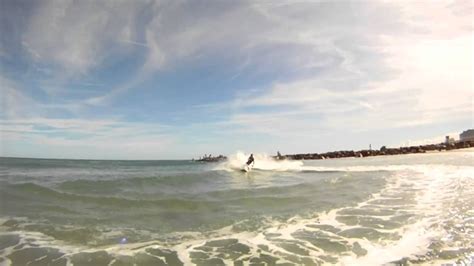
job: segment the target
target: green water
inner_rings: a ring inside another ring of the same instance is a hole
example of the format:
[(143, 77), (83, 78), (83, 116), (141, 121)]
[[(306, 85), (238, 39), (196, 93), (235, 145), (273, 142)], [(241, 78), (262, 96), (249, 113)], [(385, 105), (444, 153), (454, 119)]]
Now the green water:
[(49, 160), (0, 158), (0, 263), (11, 265), (148, 265), (166, 264), (171, 265), (257, 265), (262, 264), (311, 265), (328, 264), (359, 265), (419, 263), (433, 264), (471, 262), (473, 257), (474, 155), (470, 150), (456, 152), (299, 162), (276, 162), (262, 155), (256, 156), (255, 170), (247, 174), (238, 170), (244, 154), (231, 155), (228, 162), (207, 164), (188, 161), (119, 161)]

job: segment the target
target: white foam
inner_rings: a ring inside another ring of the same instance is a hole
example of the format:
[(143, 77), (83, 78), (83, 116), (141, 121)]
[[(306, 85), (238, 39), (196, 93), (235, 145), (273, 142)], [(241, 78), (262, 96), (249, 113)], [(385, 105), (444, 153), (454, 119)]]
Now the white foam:
[[(445, 211), (442, 206), (448, 200), (453, 200), (456, 196), (450, 187), (453, 181), (462, 178), (472, 179), (473, 168), (468, 166), (416, 165), (396, 165), (392, 166), (360, 166), (332, 168), (337, 170), (358, 171), (394, 171), (395, 173), (387, 177), (387, 187), (379, 193), (373, 194), (371, 198), (352, 207), (359, 208), (369, 207), (383, 210), (384, 206), (379, 204), (373, 205), (372, 201), (389, 199), (402, 199), (401, 194), (407, 189), (416, 194), (412, 203), (403, 205), (390, 203), (384, 207), (396, 208), (416, 216), (414, 222), (406, 224), (399, 228), (391, 229), (376, 229), (381, 232), (401, 235), (401, 239), (395, 240), (370, 241), (366, 239), (338, 237), (351, 244), (358, 242), (368, 253), (364, 256), (358, 257), (354, 255), (341, 257), (339, 263), (343, 265), (378, 265), (393, 262), (408, 257), (426, 254), (433, 239), (440, 239), (446, 233), (441, 227), (432, 226), (442, 221)], [(344, 224), (336, 219), (337, 213), (342, 209), (334, 209), (326, 213), (318, 213), (318, 219), (303, 219), (299, 217), (294, 217), (285, 222), (274, 222), (270, 227), (265, 229), (265, 234), (271, 233), (279, 234), (278, 239), (289, 241), (296, 241), (305, 242), (300, 239), (294, 239), (293, 234), (301, 230), (314, 231), (319, 230), (306, 226), (312, 224), (330, 225), (340, 230), (345, 230), (358, 227)], [(235, 234), (229, 237), (236, 238), (254, 247), (260, 244), (266, 245), (274, 252), (289, 253), (272, 242), (261, 233), (253, 237), (245, 236)], [(315, 250), (311, 243), (306, 243), (306, 250), (314, 257), (324, 254)], [(371, 217), (389, 220), (392, 215), (386, 216), (368, 215), (362, 217)]]
[[(380, 232), (398, 234), (402, 237), (398, 240), (384, 239), (378, 241), (356, 238), (347, 238), (337, 235), (337, 238), (341, 239), (352, 245), (357, 242), (367, 251), (366, 255), (358, 257), (354, 255), (339, 257), (339, 264), (348, 265), (378, 265), (392, 262), (407, 257), (426, 254), (433, 239), (442, 239), (450, 235), (440, 226), (435, 226), (451, 215), (455, 215), (444, 208), (445, 204), (457, 199), (456, 191), (453, 187), (471, 183), (466, 189), (474, 193), (472, 182), (474, 170), (473, 166), (423, 165), (412, 165), (366, 166), (367, 165), (336, 167), (326, 167), (306, 166), (300, 161), (276, 161), (264, 154), (255, 154), (255, 169), (278, 171), (303, 171), (307, 170), (322, 171), (387, 171), (394, 172), (385, 176), (387, 184), (384, 189), (374, 194), (368, 200), (343, 208), (370, 208), (374, 209), (395, 208), (405, 213), (416, 215), (416, 219), (409, 221), (402, 226), (394, 229), (376, 229)], [(315, 224), (324, 225), (330, 225), (340, 230), (345, 230), (357, 227), (346, 224), (337, 220), (337, 214), (343, 209), (333, 209), (328, 212), (316, 213), (317, 218), (302, 218), (297, 216), (283, 222), (268, 219), (266, 223), (256, 232), (233, 232), (231, 225), (221, 229), (203, 234), (199, 233), (189, 233), (190, 239), (175, 245), (158, 244), (154, 241), (143, 243), (96, 248), (96, 250), (106, 250), (111, 253), (132, 255), (151, 247), (171, 249), (177, 251), (179, 259), (186, 265), (192, 264), (190, 254), (194, 248), (204, 245), (207, 241), (234, 238), (250, 247), (250, 253), (243, 257), (258, 256), (259, 245), (267, 245), (272, 253), (279, 252), (289, 255), (289, 252), (278, 245), (278, 241), (298, 241), (303, 249), (307, 250), (311, 257), (326, 255), (321, 249), (304, 240), (294, 237), (294, 233), (302, 230), (314, 232), (320, 230), (307, 225)], [(240, 169), (247, 159), (247, 154), (238, 153), (228, 158), (227, 162), (222, 163), (218, 167), (224, 170)], [(375, 201), (390, 199), (401, 199), (404, 192), (414, 193), (415, 197), (403, 206), (393, 203), (371, 203)], [(62, 247), (62, 251), (66, 249), (69, 253), (94, 250), (75, 247)], [(371, 217), (389, 220), (392, 216), (366, 215)], [(474, 214), (471, 209), (467, 214), (465, 221), (471, 221)], [(280, 234), (274, 239), (267, 238), (267, 234)], [(45, 239), (42, 245), (47, 245), (52, 239)], [(287, 262), (284, 258), (278, 262)], [(37, 234), (34, 238), (41, 239)], [(229, 260), (225, 264), (232, 264)]]
[[(405, 170), (421, 172), (426, 172), (434, 167), (439, 168), (444, 166), (428, 164), (424, 165), (423, 164), (413, 165), (409, 164), (387, 165), (365, 165), (343, 166), (332, 166), (334, 167), (307, 165), (303, 160), (276, 160), (272, 157), (264, 153), (254, 154), (255, 162), (253, 169), (268, 171), (295, 171), (299, 172), (301, 171), (324, 172), (363, 172), (386, 171), (405, 171)], [(222, 170), (229, 171), (242, 170), (250, 154), (239, 151), (234, 154), (230, 155), (226, 161), (219, 164), (214, 170)], [(444, 168), (451, 167), (459, 171), (465, 171), (474, 172), (474, 166), (465, 166), (460, 167), (445, 165)]]
[[(255, 160), (253, 169), (271, 171), (302, 171), (303, 162), (299, 161), (283, 160), (276, 160), (266, 154), (254, 154), (254, 158)], [(227, 160), (215, 168), (215, 170), (225, 170), (230, 171), (241, 170), (246, 162), (250, 155), (243, 152), (238, 152), (229, 156)]]
[(430, 243), (435, 239), (442, 240), (443, 236), (450, 235), (439, 225), (450, 215), (444, 207), (447, 201), (455, 199), (457, 195), (453, 195), (450, 186), (454, 181), (464, 178), (472, 178), (472, 167), (420, 165), (413, 166), (402, 166), (416, 171), (420, 174), (416, 175), (401, 175), (397, 176), (396, 182), (389, 185), (385, 190), (395, 191), (403, 189), (401, 185), (409, 184), (419, 191), (415, 200), (416, 204), (412, 207), (407, 206), (403, 209), (419, 216), (417, 222), (408, 224), (397, 230), (393, 230), (402, 236), (400, 240), (377, 243), (367, 241), (363, 241), (363, 248), (367, 250), (367, 255), (359, 258), (353, 256), (349, 256), (341, 258), (341, 263), (345, 265), (379, 265), (402, 259), (402, 258), (425, 254), (429, 249)]

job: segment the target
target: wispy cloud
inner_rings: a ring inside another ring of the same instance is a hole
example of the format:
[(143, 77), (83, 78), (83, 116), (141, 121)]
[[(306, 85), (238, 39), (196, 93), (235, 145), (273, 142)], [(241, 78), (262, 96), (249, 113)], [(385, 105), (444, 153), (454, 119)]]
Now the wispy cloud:
[[(317, 123), (320, 131), (342, 130), (357, 131), (368, 131), (378, 128), (398, 128), (409, 127), (469, 119), (472, 115), (473, 86), (472, 73), (472, 32), (465, 17), (459, 18), (442, 4), (437, 4), (429, 7), (436, 15), (423, 15), (420, 21), (414, 14), (422, 15), (418, 5), (414, 4), (411, 8), (401, 7), (400, 19), (414, 29), (400, 32), (396, 35), (380, 32), (367, 41), (353, 43), (351, 48), (339, 42), (333, 32), (329, 32), (330, 47), (335, 56), (344, 59), (338, 64), (329, 64), (325, 66), (325, 72), (315, 78), (276, 83), (260, 94), (236, 98), (232, 103), (219, 104), (220, 108), (231, 107), (234, 114), (231, 121), (258, 132), (278, 128), (279, 135), (286, 131), (288, 136), (296, 136), (300, 131), (317, 132), (310, 124)], [(429, 26), (441, 17), (445, 19), (456, 28), (448, 32), (444, 26)], [(378, 26), (365, 25), (364, 29), (368, 33), (361, 33), (361, 39), (374, 33), (371, 29)], [(356, 48), (371, 45), (371, 54), (380, 56), (380, 58), (373, 58), (363, 50)], [(274, 13), (267, 15), (279, 19)]]
[(64, 70), (63, 75), (85, 75), (92, 69), (98, 67), (105, 58), (115, 52), (109, 49), (116, 39), (133, 30), (131, 25), (140, 10), (146, 6), (145, 4), (136, 5), (130, 2), (101, 2), (97, 7), (98, 3), (83, 1), (78, 2), (72, 1), (42, 1), (34, 10), (33, 15), (30, 19), (27, 29), (22, 38), (24, 44), (32, 54), (34, 60), (41, 60), (41, 63), (53, 63), (60, 69)]
[(15, 82), (8, 79), (0, 75), (0, 97), (1, 109), (0, 117), (5, 118), (12, 118), (30, 115), (34, 113), (41, 113), (41, 109), (38, 103), (31, 98), (20, 90)]
[(147, 47), (149, 46), (145, 43), (138, 42), (130, 40), (121, 40), (121, 42), (130, 44), (139, 46), (143, 47)]
[(0, 120), (0, 131), (2, 138), (2, 155), (15, 156), (18, 151), (14, 144), (20, 142), (44, 148), (42, 152), (36, 150), (35, 154), (39, 157), (80, 158), (96, 158), (100, 159), (115, 158), (144, 159), (154, 156), (159, 158), (166, 149), (176, 143), (176, 139), (169, 133), (169, 127), (162, 125), (152, 125), (140, 123), (123, 122), (114, 120), (67, 119), (66, 119), (31, 118), (18, 120)]
[(407, 140), (399, 144), (400, 147), (407, 146), (415, 146), (433, 144), (437, 144), (442, 143), (445, 141), (445, 137), (448, 136), (458, 141), (460, 132), (447, 132), (447, 133), (440, 135), (430, 137), (421, 139), (409, 140)]
[[(265, 139), (247, 141), (256, 135), (279, 139), (290, 148), (299, 142), (315, 143), (322, 135), (336, 140), (349, 134), (368, 134), (385, 129), (399, 132), (424, 127), (460, 126), (473, 118), (472, 1), (403, 2), (355, 1), (214, 2), (205, 4), (191, 1), (138, 1), (101, 2), (75, 1), (9, 1), (0, 12), (5, 21), (0, 28), (7, 38), (0, 38), (0, 61), (6, 70), (0, 78), (2, 112), (0, 116), (3, 137), (57, 147), (80, 147), (80, 143), (88, 143), (90, 149), (97, 151), (135, 144), (140, 147), (157, 145), (156, 151), (172, 145), (175, 151), (188, 149), (178, 145), (190, 139), (207, 143), (211, 136), (218, 139), (216, 146), (240, 133), (242, 143), (265, 146)], [(183, 116), (179, 122), (170, 113), (179, 113)]]

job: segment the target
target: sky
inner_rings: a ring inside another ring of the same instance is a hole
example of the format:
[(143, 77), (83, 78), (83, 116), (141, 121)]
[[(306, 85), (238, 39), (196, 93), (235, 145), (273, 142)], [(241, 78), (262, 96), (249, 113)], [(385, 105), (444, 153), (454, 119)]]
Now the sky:
[(136, 0), (84, 1), (64, 0), (58, 1), (0, 0), (0, 156), (47, 158), (120, 159), (186, 159), (209, 154), (231, 154), (237, 151), (274, 154), (308, 153), (338, 150), (377, 148), (384, 145), (394, 147), (435, 140), (443, 141), (445, 134), (457, 134), (474, 126), (473, 47), (473, 1), (256, 1), (160, 1)]

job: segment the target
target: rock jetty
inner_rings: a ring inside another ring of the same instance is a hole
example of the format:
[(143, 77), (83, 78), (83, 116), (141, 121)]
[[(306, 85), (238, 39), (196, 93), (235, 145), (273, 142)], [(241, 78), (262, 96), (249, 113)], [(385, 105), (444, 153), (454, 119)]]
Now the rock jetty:
[(273, 158), (277, 160), (287, 159), (292, 160), (315, 160), (333, 158), (358, 157), (366, 157), (373, 156), (390, 155), (407, 154), (420, 153), (424, 153), (428, 151), (438, 151), (458, 149), (474, 147), (474, 141), (461, 141), (454, 143), (448, 143), (434, 144), (415, 146), (404, 147), (394, 148), (387, 148), (386, 146), (382, 146), (379, 150), (367, 149), (369, 150), (360, 150), (356, 151), (352, 150), (345, 150), (328, 152), (319, 154), (317, 153), (295, 154), (284, 155), (274, 156)]
[(212, 156), (211, 154), (209, 155), (205, 155), (196, 160), (192, 159), (193, 161), (204, 162), (217, 162), (222, 161), (227, 159), (227, 157), (222, 155), (216, 156)]

